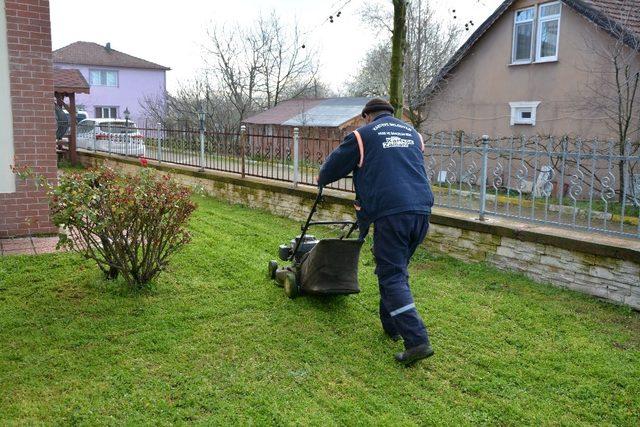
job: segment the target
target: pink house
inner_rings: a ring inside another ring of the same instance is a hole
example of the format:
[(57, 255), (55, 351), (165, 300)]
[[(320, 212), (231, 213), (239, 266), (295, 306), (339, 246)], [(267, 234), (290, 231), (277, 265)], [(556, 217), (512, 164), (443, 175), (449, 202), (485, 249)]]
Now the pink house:
[(164, 103), (166, 96), (166, 72), (169, 68), (113, 49), (109, 43), (103, 46), (96, 43), (79, 41), (53, 51), (53, 59), (54, 67), (64, 69), (78, 69), (89, 83), (91, 87), (90, 94), (79, 95), (76, 100), (77, 104), (85, 109), (91, 118), (124, 118), (124, 112), (127, 108), (131, 114), (131, 118), (140, 127), (144, 125), (145, 114), (141, 105), (145, 98), (151, 98)]

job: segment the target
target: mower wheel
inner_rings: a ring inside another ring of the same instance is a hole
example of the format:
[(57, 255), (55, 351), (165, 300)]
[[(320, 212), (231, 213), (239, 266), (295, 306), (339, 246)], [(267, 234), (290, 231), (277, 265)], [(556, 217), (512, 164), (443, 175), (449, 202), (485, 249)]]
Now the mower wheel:
[(284, 282), (284, 286), (285, 294), (291, 299), (296, 298), (299, 294), (299, 288), (296, 279), (295, 274), (292, 272), (286, 274)]
[(277, 261), (273, 260), (270, 260), (268, 266), (268, 277), (271, 279), (275, 279), (276, 269), (277, 271), (278, 266)]

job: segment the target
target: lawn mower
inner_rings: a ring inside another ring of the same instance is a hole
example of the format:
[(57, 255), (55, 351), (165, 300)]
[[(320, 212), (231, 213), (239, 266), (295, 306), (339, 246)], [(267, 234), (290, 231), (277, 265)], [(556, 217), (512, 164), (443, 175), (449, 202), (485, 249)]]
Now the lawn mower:
[[(301, 294), (319, 294), (328, 295), (351, 294), (360, 292), (358, 281), (358, 262), (363, 240), (349, 238), (357, 227), (357, 223), (353, 221), (311, 221), (322, 198), (322, 187), (320, 187), (311, 211), (304, 225), (301, 226), (301, 234), (291, 240), (289, 244), (279, 245), (278, 255), (281, 260), (290, 262), (289, 266), (278, 267), (278, 261), (270, 260), (268, 266), (268, 274), (271, 279), (275, 279), (277, 284), (284, 288), (285, 294), (292, 299)], [(319, 225), (334, 226), (341, 226), (343, 233), (339, 238), (316, 239), (315, 236), (307, 234), (309, 227)]]

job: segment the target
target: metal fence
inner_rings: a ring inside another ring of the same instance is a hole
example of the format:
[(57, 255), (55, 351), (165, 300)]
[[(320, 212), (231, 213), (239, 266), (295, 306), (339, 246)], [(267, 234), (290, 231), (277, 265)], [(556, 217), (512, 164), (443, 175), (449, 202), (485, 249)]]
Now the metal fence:
[(436, 205), (477, 212), (480, 219), (494, 215), (576, 229), (591, 230), (640, 238), (640, 158), (637, 145), (630, 142), (620, 145), (613, 141), (603, 141), (546, 137), (518, 138), (514, 137), (504, 138), (475, 137), (461, 133), (441, 132), (425, 136), (425, 164), (434, 192)]
[[(493, 215), (569, 228), (595, 231), (640, 238), (640, 157), (637, 144), (563, 138), (498, 138), (480, 137), (452, 132), (425, 133), (425, 165), (434, 193), (436, 205), (478, 213), (480, 220)], [(295, 127), (289, 135), (246, 132), (244, 125), (235, 133), (209, 132), (203, 129), (168, 129), (158, 126), (154, 128), (127, 129), (119, 133), (112, 130), (78, 129), (78, 148), (138, 157), (143, 156), (151, 161), (178, 164), (213, 170), (302, 184), (315, 185), (319, 170), (325, 158), (341, 142), (339, 134), (323, 138), (304, 135)], [(353, 183), (349, 177), (332, 184), (330, 188), (353, 192)]]
[[(296, 128), (291, 128), (288, 135), (273, 135), (255, 132), (248, 132), (244, 126), (237, 132), (214, 132), (186, 127), (179, 129), (163, 127), (159, 125), (153, 128), (136, 128), (118, 129), (101, 125), (78, 129), (77, 138), (77, 148), (135, 157), (144, 157), (151, 161), (197, 167), (201, 170), (207, 169), (233, 173), (241, 175), (265, 178), (299, 184), (315, 185), (320, 168), (327, 155), (341, 143), (340, 135), (321, 136), (304, 135)], [(328, 186), (334, 189), (353, 192), (353, 184), (351, 178), (345, 178)]]

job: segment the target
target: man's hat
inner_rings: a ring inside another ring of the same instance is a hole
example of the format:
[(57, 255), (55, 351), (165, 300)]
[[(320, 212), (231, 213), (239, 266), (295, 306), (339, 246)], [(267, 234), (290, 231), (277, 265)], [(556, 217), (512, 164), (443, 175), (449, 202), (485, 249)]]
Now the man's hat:
[(381, 111), (387, 111), (393, 114), (395, 110), (391, 104), (385, 100), (380, 98), (375, 98), (368, 101), (361, 113), (362, 117), (363, 117), (367, 114), (374, 112)]

